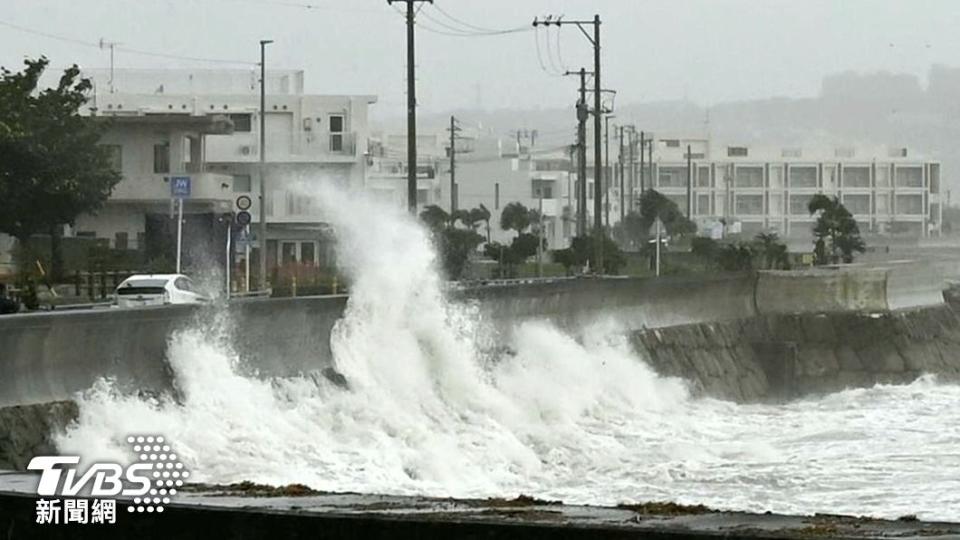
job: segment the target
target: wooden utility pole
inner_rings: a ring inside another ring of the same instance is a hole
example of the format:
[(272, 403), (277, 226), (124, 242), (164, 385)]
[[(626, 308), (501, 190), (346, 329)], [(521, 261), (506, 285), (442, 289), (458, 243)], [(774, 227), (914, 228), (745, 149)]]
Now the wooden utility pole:
[(620, 221), (622, 225), (625, 218), (625, 197), (624, 166), (624, 146), (623, 142), (624, 126), (620, 125), (619, 128), (619, 150), (618, 154), (619, 166), (619, 180), (620, 202)]
[(415, 16), (414, 3), (419, 2), (427, 2), (432, 3), (433, 0), (387, 0), (388, 4), (396, 2), (403, 2), (407, 3), (406, 15), (407, 37), (407, 92), (408, 154), (407, 158), (408, 170), (407, 194), (408, 200), (408, 210), (412, 215), (416, 215), (417, 209), (417, 161), (416, 120), (415, 65)]
[[(602, 272), (603, 266), (602, 177), (601, 118), (601, 47), (600, 30), (601, 20), (599, 15), (595, 15), (593, 20), (574, 20), (566, 21), (559, 17), (555, 18), (549, 17), (542, 21), (537, 19), (533, 20), (533, 26), (554, 24), (559, 27), (565, 24), (575, 24), (593, 46), (594, 52), (594, 68), (593, 72), (594, 82), (594, 180), (594, 244), (595, 268)], [(593, 37), (588, 33), (583, 26), (593, 24)], [(586, 174), (582, 178), (585, 192), (586, 186)], [(583, 107), (587, 109), (586, 100), (582, 99)], [(584, 223), (584, 235), (588, 231)], [(581, 170), (586, 169), (583, 163)], [(581, 69), (581, 75), (585, 70)], [(586, 198), (584, 194), (584, 203)]]
[(579, 98), (576, 105), (577, 121), (577, 160), (578, 180), (576, 192), (577, 202), (577, 236), (584, 236), (587, 232), (586, 220), (587, 204), (586, 187), (587, 183), (586, 174), (586, 123), (589, 113), (586, 101), (586, 70), (582, 67), (579, 71), (573, 72), (567, 71), (563, 75), (578, 75), (580, 81)]
[(457, 138), (456, 134), (460, 129), (457, 124), (456, 118), (451, 115), (450, 120), (450, 137), (449, 141), (450, 147), (450, 211), (452, 215), (458, 208), (458, 189), (455, 180), (455, 176), (456, 142)]

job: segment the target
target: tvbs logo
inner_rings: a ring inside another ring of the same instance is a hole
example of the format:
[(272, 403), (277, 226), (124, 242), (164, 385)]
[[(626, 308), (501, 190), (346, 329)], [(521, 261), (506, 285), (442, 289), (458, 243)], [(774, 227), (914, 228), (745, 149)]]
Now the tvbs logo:
[(94, 463), (81, 473), (77, 468), (80, 462), (80, 456), (36, 456), (28, 464), (28, 469), (42, 472), (36, 493), (42, 497), (71, 497), (80, 496), (96, 498), (132, 498), (132, 503), (127, 508), (128, 512), (163, 512), (164, 507), (183, 485), (190, 474), (171, 447), (162, 436), (128, 436), (127, 442), (138, 457), (137, 461), (125, 467), (115, 463)]

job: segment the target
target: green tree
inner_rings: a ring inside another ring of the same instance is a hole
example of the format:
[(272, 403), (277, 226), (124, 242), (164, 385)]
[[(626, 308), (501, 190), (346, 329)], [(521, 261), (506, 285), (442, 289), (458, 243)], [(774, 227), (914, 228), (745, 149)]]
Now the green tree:
[(786, 245), (780, 242), (779, 236), (775, 233), (760, 233), (755, 238), (754, 242), (756, 255), (761, 259), (761, 267), (765, 269), (787, 269), (789, 266), (788, 254)]
[[(564, 265), (569, 275), (573, 267), (583, 267), (589, 264), (590, 268), (596, 269), (594, 244), (596, 240), (594, 235), (573, 237), (570, 248), (553, 251), (554, 260)], [(626, 258), (623, 252), (614, 240), (608, 235), (603, 235), (604, 266), (603, 273), (610, 275), (617, 274), (626, 263)]]
[(441, 260), (442, 267), (447, 277), (453, 280), (459, 279), (462, 275), (470, 256), (484, 240), (472, 227), (460, 228), (455, 225), (458, 221), (466, 225), (465, 217), (470, 213), (466, 211), (458, 211), (451, 215), (437, 205), (429, 205), (420, 214), (421, 221), (430, 229)]
[(44, 231), (52, 235), (52, 273), (56, 278), (60, 276), (59, 230), (65, 224), (73, 224), (79, 215), (97, 211), (107, 199), (120, 178), (119, 172), (114, 170), (107, 150), (98, 144), (106, 124), (79, 115), (79, 109), (86, 101), (92, 86), (88, 79), (81, 78), (79, 68), (75, 65), (65, 70), (54, 88), (39, 89), (39, 79), (50, 62), (44, 57), (34, 60), (26, 60), (24, 71), (16, 72), (0, 67), (0, 157), (0, 230), (16, 238), (21, 249), (25, 247), (30, 236)]
[(865, 249), (865, 244), (860, 235), (859, 228), (854, 218), (836, 196), (832, 198), (822, 194), (816, 194), (808, 204), (808, 210), (811, 215), (817, 215), (817, 220), (813, 228), (815, 239), (815, 264), (821, 265), (839, 262), (850, 263), (854, 261), (854, 252), (864, 253)]
[(511, 202), (506, 205), (501, 212), (500, 225), (501, 229), (505, 231), (512, 230), (516, 231), (518, 234), (523, 232), (528, 228), (534, 220), (532, 218), (534, 214), (522, 204), (518, 202)]

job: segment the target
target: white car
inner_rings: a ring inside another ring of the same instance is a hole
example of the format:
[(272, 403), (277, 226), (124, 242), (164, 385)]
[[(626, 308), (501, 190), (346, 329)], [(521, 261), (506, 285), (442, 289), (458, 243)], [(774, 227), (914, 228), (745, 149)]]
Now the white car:
[(169, 304), (193, 304), (207, 302), (207, 297), (200, 293), (190, 278), (181, 274), (149, 274), (145, 275), (135, 275), (126, 279), (117, 287), (115, 293), (117, 307), (134, 307)]

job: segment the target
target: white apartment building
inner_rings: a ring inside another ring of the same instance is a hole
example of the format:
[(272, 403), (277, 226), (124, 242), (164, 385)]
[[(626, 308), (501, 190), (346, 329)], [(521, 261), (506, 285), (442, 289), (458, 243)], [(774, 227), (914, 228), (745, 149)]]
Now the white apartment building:
[[(713, 226), (722, 219), (729, 229), (734, 225), (745, 233), (772, 231), (786, 237), (810, 237), (814, 218), (809, 215), (807, 205), (812, 196), (818, 193), (839, 197), (866, 234), (900, 234), (918, 237), (940, 234), (942, 222), (941, 163), (916, 156), (906, 148), (874, 147), (768, 147), (745, 145), (719, 144), (704, 138), (659, 136), (653, 138), (653, 164), (647, 158), (641, 170), (638, 157), (632, 176), (628, 167), (624, 176), (627, 192), (639, 197), (641, 181), (672, 199), (684, 212), (689, 208), (692, 218), (703, 228)], [(619, 194), (619, 179), (614, 181), (614, 192)], [(688, 189), (688, 148), (690, 185)]]
[(327, 182), (353, 189), (364, 188), (369, 106), (377, 101), (374, 96), (305, 95), (302, 71), (268, 71), (266, 75), (265, 154), (266, 201), (262, 209), (259, 203), (260, 116), (258, 71), (232, 70), (128, 70), (84, 72), (96, 85), (86, 112), (112, 121), (102, 143), (114, 148), (115, 159), (123, 177), (102, 212), (79, 218), (73, 234), (110, 238), (112, 247), (134, 249), (142, 247), (150, 215), (171, 215), (170, 176), (190, 176), (193, 190), (185, 205), (185, 214), (212, 214), (236, 211), (235, 200), (243, 194), (252, 198), (253, 260), (257, 259), (262, 243), (257, 236), (260, 211), (265, 210), (267, 225), (266, 249), (268, 266), (297, 261), (324, 265), (329, 246), (326, 227), (309, 187)]
[[(510, 243), (516, 233), (500, 229), (500, 218), (503, 208), (511, 202), (518, 202), (531, 209), (541, 209), (544, 221), (544, 236), (550, 249), (566, 248), (575, 233), (575, 219), (571, 210), (575, 205), (573, 180), (569, 172), (571, 164), (569, 156), (563, 149), (543, 149), (517, 144), (515, 140), (481, 137), (473, 141), (471, 153), (458, 154), (456, 162), (456, 196), (458, 209), (472, 209), (482, 204), (491, 212), (490, 229), (492, 242)], [(440, 186), (444, 209), (450, 209), (449, 172), (441, 179)]]
[[(370, 138), (368, 154), (366, 188), (368, 194), (376, 200), (401, 208), (407, 208), (408, 171), (407, 162), (407, 136), (396, 134), (378, 134)], [(447, 208), (450, 204), (442, 204), (440, 186), (444, 172), (450, 167), (446, 164), (447, 150), (443, 136), (436, 134), (417, 134), (417, 201), (418, 211), (429, 205), (439, 205)]]

